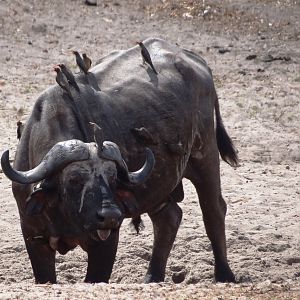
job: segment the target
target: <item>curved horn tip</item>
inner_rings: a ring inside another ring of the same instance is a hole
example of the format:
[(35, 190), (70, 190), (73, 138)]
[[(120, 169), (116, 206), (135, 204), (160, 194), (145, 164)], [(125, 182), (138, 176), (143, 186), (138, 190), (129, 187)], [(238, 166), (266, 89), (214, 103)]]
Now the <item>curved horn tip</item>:
[[(12, 167), (9, 160), (9, 150), (5, 150), (2, 155), (1, 158), (1, 165), (3, 173), (5, 174), (7, 178), (8, 178), (12, 181), (14, 181), (15, 173), (16, 173)], [(27, 183), (25, 182), (18, 182), (20, 183)], [(17, 183), (18, 181), (18, 180), (16, 181)]]
[(5, 150), (2, 154), (1, 161), (3, 157), (7, 158), (9, 155), (9, 150)]
[(11, 165), (9, 159), (9, 150), (5, 150), (7, 151), (4, 151), (1, 157), (1, 165), (3, 173), (7, 176), (6, 177), (15, 182), (24, 184), (28, 183), (28, 182), (27, 178), (22, 178), (18, 173), (18, 171), (15, 171)]
[(135, 172), (128, 172), (128, 175), (129, 183), (133, 185), (140, 185), (144, 183), (150, 176), (153, 170), (155, 163), (155, 158), (153, 153), (151, 149), (146, 147), (146, 159), (144, 164), (142, 168), (139, 170)]
[(147, 161), (149, 159), (152, 163), (153, 164), (152, 168), (152, 170), (155, 164), (155, 157), (151, 149), (147, 147), (146, 148), (146, 157)]
[(5, 150), (2, 155), (1, 158), (1, 164), (2, 170), (4, 169), (6, 164), (9, 163), (9, 150)]

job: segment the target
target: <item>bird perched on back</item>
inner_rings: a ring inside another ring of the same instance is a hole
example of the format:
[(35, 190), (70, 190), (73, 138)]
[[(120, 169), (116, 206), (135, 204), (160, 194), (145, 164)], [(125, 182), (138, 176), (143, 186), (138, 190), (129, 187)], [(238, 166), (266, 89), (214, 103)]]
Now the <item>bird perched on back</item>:
[(83, 59), (79, 53), (78, 51), (72, 51), (72, 52), (75, 56), (76, 57), (76, 61), (77, 65), (82, 72), (86, 74), (87, 73)]
[(70, 69), (69, 69), (63, 64), (58, 64), (58, 65), (60, 68), (62, 72), (66, 77), (69, 83), (70, 84), (79, 92), (80, 90), (78, 84), (77, 84), (74, 76)]
[(86, 71), (85, 73), (87, 73), (90, 68), (92, 64), (92, 60), (84, 53), (82, 55), (84, 66), (84, 67)]
[(157, 141), (145, 127), (140, 127), (142, 128), (133, 128), (130, 130), (131, 132), (134, 136), (138, 142), (144, 145), (157, 145), (158, 143)]
[(89, 69), (90, 69), (92, 63), (91, 59), (84, 53), (81, 58), (81, 56), (78, 51), (72, 51), (76, 58), (76, 62), (79, 68), (83, 73), (87, 74)]
[(154, 67), (152, 62), (150, 54), (147, 49), (142, 42), (138, 42), (136, 43), (140, 46), (141, 50), (141, 53), (143, 61), (143, 64), (145, 64), (145, 62), (150, 65), (150, 66), (156, 75), (158, 74), (158, 73)]
[(54, 69), (54, 70), (57, 74), (56, 79), (56, 81), (60, 87), (66, 91), (69, 95), (71, 95), (70, 88), (70, 86), (67, 78), (64, 74), (59, 66), (55, 66)]

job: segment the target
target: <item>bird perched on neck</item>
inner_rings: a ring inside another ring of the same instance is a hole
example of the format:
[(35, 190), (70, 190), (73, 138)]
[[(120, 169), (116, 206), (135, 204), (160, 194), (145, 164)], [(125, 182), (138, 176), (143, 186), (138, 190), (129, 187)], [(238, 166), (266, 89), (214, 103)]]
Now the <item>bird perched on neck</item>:
[(147, 63), (152, 69), (155, 74), (158, 75), (158, 73), (154, 67), (152, 62), (151, 57), (149, 52), (145, 46), (142, 42), (137, 42), (138, 46), (139, 45), (141, 49), (141, 53), (143, 61), (143, 64)]
[(20, 121), (18, 121), (17, 124), (17, 139), (21, 140), (20, 139), (24, 128), (24, 124)]
[(94, 142), (96, 142), (100, 148), (103, 143), (104, 139), (103, 138), (103, 132), (101, 127), (95, 123), (94, 122), (90, 122), (88, 123), (92, 126), (93, 130), (93, 134)]
[(70, 85), (71, 85), (79, 92), (80, 90), (78, 84), (77, 84), (74, 76), (70, 69), (69, 69), (63, 64), (58, 64), (58, 65), (60, 68), (62, 72), (66, 77)]

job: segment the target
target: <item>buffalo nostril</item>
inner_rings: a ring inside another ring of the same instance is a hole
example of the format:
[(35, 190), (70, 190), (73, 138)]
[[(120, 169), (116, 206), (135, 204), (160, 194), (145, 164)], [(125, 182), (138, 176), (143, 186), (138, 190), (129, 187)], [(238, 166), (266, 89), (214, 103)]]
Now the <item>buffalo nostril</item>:
[(102, 210), (98, 211), (98, 215), (99, 215), (105, 218), (106, 219), (118, 219), (120, 218), (122, 214), (118, 209), (112, 208), (103, 208)]
[(97, 215), (97, 216), (100, 222), (104, 222), (105, 218), (100, 210), (99, 212), (98, 210)]
[(102, 222), (104, 226), (111, 227), (115, 227), (119, 226), (120, 220), (122, 216), (121, 212), (119, 210), (113, 209), (108, 209), (104, 208), (104, 209), (97, 211), (97, 216), (100, 221), (101, 222)]

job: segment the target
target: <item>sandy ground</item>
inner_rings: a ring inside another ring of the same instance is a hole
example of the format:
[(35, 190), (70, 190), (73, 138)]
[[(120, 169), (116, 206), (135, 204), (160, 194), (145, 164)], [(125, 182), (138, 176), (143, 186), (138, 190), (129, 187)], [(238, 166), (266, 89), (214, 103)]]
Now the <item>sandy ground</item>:
[[(52, 1), (22, 0), (1, 0), (0, 8), (0, 150), (17, 149), (16, 124), (18, 120), (26, 121), (36, 98), (47, 87), (55, 83), (54, 64), (64, 62), (75, 70), (75, 62), (68, 50), (75, 49), (87, 52), (94, 61), (113, 50), (131, 47), (138, 40), (150, 37), (160, 37), (194, 51), (206, 59), (213, 71), (221, 106), (221, 112), (227, 128), (239, 151), (241, 166), (234, 170), (224, 163), (221, 164), (223, 194), (228, 205), (227, 224), (227, 239), (229, 262), (240, 284), (236, 285), (213, 284), (213, 260), (211, 247), (205, 232), (195, 190), (188, 181), (184, 181), (185, 199), (181, 204), (184, 213), (184, 217), (167, 265), (166, 284), (141, 285), (149, 261), (152, 243), (152, 229), (148, 217), (144, 215), (145, 229), (138, 237), (129, 227), (126, 220), (123, 225), (117, 258), (111, 279), (111, 285), (92, 285), (82, 284), (85, 273), (87, 256), (80, 248), (63, 256), (57, 255), (57, 269), (59, 285), (36, 286), (21, 234), (16, 204), (11, 192), (11, 183), (0, 172), (0, 185), (2, 196), (0, 207), (0, 299), (64, 298), (115, 299), (300, 299), (300, 140), (299, 104), (300, 94), (300, 6), (299, 1), (244, 0), (188, 1), (124, 1), (98, 1), (98, 7), (85, 6), (82, 0)], [(184, 283), (176, 285), (171, 282), (180, 275)]]

